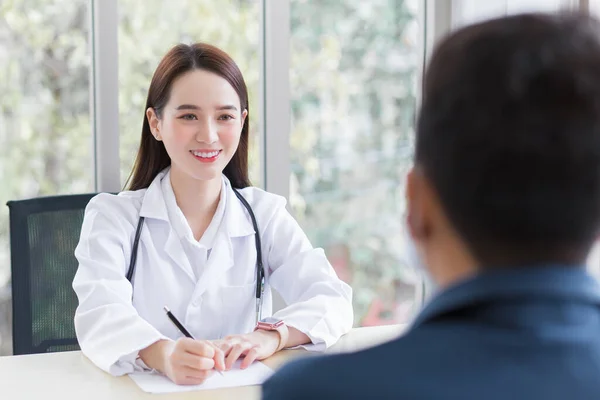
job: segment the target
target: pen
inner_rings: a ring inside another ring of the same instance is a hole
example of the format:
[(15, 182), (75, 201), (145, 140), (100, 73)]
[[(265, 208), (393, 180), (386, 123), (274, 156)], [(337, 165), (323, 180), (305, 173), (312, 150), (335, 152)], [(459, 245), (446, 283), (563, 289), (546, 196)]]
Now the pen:
[[(171, 312), (169, 308), (166, 306), (164, 306), (164, 311), (166, 312), (167, 316), (171, 321), (178, 329), (179, 331), (189, 338), (194, 339), (194, 338), (189, 332), (179, 321)], [(222, 377), (223, 375), (222, 371), (216, 370)]]

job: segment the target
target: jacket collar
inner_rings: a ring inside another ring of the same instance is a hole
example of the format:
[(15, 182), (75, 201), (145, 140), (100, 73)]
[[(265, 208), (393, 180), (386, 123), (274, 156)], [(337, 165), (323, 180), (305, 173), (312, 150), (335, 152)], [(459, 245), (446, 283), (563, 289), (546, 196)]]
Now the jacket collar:
[(567, 300), (572, 302), (587, 303), (600, 306), (600, 286), (595, 279), (586, 272), (584, 266), (572, 266), (551, 265), (498, 271), (483, 273), (468, 280), (457, 284), (441, 292), (431, 300), (416, 318), (413, 325), (415, 327), (444, 314), (468, 307), (473, 307), (485, 302), (494, 301), (500, 302), (512, 299), (550, 299)]
[[(220, 199), (226, 198), (226, 205), (224, 215), (224, 219), (229, 237), (242, 237), (255, 233), (250, 216), (243, 205), (236, 196), (228, 179), (223, 174), (224, 188), (227, 192), (226, 195)], [(171, 222), (169, 216), (169, 212), (163, 186), (161, 182), (171, 168), (167, 167), (156, 176), (146, 191), (140, 211), (140, 217), (151, 218)]]

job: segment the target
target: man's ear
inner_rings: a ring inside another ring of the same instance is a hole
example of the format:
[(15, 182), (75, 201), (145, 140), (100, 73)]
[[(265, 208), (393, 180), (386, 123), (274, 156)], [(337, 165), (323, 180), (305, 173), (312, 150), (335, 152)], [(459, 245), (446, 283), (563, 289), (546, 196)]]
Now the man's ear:
[(431, 231), (431, 211), (430, 213), (431, 199), (427, 197), (432, 194), (428, 182), (421, 170), (414, 166), (409, 172), (407, 176), (406, 191), (407, 208), (406, 219), (406, 224), (408, 228), (410, 236), (416, 241), (422, 241), (428, 238)]
[(160, 131), (160, 120), (154, 109), (155, 108), (149, 107), (146, 112), (146, 116), (148, 119), (149, 124), (151, 133), (156, 139), (156, 140), (161, 141), (162, 139)]

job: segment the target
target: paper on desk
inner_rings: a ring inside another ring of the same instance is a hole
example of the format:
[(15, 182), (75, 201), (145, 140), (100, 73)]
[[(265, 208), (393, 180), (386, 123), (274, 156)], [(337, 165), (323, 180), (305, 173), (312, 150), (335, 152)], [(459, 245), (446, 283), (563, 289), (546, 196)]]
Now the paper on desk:
[(216, 372), (202, 384), (198, 385), (177, 385), (163, 375), (156, 373), (134, 373), (129, 375), (134, 382), (144, 391), (150, 393), (165, 393), (182, 392), (252, 385), (257, 385), (261, 384), (273, 374), (273, 370), (262, 363), (257, 361), (244, 370), (239, 369), (241, 362), (239, 359), (229, 371), (224, 371), (222, 376)]

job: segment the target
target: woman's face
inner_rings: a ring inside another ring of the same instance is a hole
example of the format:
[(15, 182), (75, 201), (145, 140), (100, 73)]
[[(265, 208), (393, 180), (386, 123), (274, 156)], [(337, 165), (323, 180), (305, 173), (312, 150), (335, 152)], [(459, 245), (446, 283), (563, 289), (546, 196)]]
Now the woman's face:
[(220, 177), (223, 170), (233, 156), (238, 146), (243, 125), (248, 110), (241, 110), (239, 97), (228, 81), (216, 74), (203, 70), (193, 70), (177, 78), (172, 84), (169, 101), (164, 108), (160, 119), (152, 108), (147, 109), (147, 115), (153, 135), (164, 143), (167, 152), (171, 159), (172, 173), (185, 174), (197, 180), (211, 180)]

